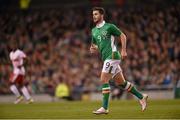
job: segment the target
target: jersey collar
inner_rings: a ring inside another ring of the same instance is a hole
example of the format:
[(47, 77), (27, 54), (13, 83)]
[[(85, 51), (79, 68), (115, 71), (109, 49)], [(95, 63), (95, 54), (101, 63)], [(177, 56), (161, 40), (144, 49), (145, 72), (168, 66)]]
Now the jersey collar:
[(95, 26), (98, 28), (101, 28), (103, 25), (104, 27), (105, 21), (103, 21)]

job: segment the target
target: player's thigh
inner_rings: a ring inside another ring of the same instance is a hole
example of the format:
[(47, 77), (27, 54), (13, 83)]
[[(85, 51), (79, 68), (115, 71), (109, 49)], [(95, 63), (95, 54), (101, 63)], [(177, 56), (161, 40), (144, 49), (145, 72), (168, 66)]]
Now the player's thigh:
[(101, 80), (103, 83), (107, 83), (112, 77), (116, 72), (117, 69), (120, 62), (120, 60), (105, 60), (103, 66), (102, 72), (101, 75)]
[(104, 72), (101, 72), (101, 76), (100, 80), (101, 78), (101, 83), (108, 83), (111, 78), (112, 78), (112, 74)]
[(113, 78), (113, 79), (117, 85), (123, 84), (125, 81), (124, 75), (123, 75), (122, 71), (118, 72)]

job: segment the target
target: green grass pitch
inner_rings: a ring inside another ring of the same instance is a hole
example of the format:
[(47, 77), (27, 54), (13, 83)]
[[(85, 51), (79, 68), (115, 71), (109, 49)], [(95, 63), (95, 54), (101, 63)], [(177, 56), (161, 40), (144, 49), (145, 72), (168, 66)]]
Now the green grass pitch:
[(141, 112), (139, 103), (135, 100), (121, 100), (117, 101), (110, 101), (110, 113), (106, 115), (95, 115), (91, 112), (101, 106), (101, 102), (96, 102), (87, 101), (69, 102), (63, 102), (45, 103), (23, 104), (23, 103), (15, 105), (13, 104), (0, 104), (0, 119), (12, 119), (10, 118), (19, 119), (71, 119), (126, 119), (134, 119), (132, 118), (141, 119), (180, 119), (180, 100), (149, 100), (148, 103), (148, 108), (145, 112)]

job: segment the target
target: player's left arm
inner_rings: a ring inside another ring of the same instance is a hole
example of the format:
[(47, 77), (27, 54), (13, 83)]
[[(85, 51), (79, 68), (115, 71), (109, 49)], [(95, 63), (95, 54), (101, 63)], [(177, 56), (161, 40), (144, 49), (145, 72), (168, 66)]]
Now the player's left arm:
[(121, 56), (123, 60), (126, 56), (127, 57), (126, 44), (127, 39), (126, 41), (126, 35), (124, 33), (120, 33), (122, 34), (119, 36), (119, 39), (121, 43), (122, 48), (121, 49)]
[(121, 55), (122, 60), (123, 59), (127, 56), (126, 47), (126, 35), (117, 27), (113, 24), (111, 24), (111, 28), (110, 31), (111, 29), (111, 34), (115, 36), (116, 36), (120, 37), (118, 38), (120, 42), (122, 47), (120, 51)]

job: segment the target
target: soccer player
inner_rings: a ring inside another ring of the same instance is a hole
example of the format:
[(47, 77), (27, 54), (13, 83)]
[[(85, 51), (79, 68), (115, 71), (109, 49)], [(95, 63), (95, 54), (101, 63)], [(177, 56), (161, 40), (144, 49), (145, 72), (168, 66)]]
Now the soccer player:
[[(16, 101), (15, 99), (14, 104), (16, 104), (22, 101), (23, 100), (23, 96), (21, 94), (22, 91), (22, 93), (25, 97), (27, 101), (27, 103), (33, 103), (34, 101), (30, 95), (26, 86), (24, 78), (25, 78), (25, 69), (23, 65), (24, 61), (25, 57), (26, 59), (26, 54), (22, 51), (18, 49), (14, 51), (11, 51), (9, 57), (10, 55), (10, 59), (12, 62), (13, 68), (13, 72), (10, 78), (10, 90), (15, 94), (16, 98)], [(18, 89), (19, 87), (21, 91), (21, 93)]]
[[(106, 114), (110, 111), (108, 111), (109, 98), (110, 90), (109, 79), (113, 79), (117, 85), (125, 90), (126, 90), (134, 95), (138, 98), (141, 105), (141, 108), (143, 112), (146, 108), (148, 95), (147, 94), (143, 94), (138, 91), (133, 84), (125, 80), (120, 65), (120, 60), (125, 58), (127, 56), (126, 47), (126, 37), (124, 33), (113, 24), (107, 23), (104, 20), (104, 16), (105, 12), (103, 8), (99, 7), (95, 7), (92, 9), (93, 21), (96, 25), (92, 30), (92, 42), (90, 47), (90, 51), (91, 53), (95, 53), (99, 51), (101, 55), (101, 57), (104, 62), (100, 78), (102, 85), (102, 95), (103, 93), (102, 107), (95, 111), (92, 112), (95, 114)], [(122, 42), (121, 43), (121, 48), (120, 53), (115, 42), (115, 36), (118, 37), (118, 41)]]

